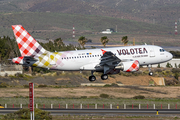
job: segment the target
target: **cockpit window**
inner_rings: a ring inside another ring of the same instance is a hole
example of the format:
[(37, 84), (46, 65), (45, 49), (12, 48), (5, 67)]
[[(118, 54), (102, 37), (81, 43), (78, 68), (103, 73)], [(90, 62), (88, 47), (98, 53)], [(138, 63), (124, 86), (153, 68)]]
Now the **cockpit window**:
[(164, 52), (165, 50), (164, 49), (160, 49), (160, 52)]

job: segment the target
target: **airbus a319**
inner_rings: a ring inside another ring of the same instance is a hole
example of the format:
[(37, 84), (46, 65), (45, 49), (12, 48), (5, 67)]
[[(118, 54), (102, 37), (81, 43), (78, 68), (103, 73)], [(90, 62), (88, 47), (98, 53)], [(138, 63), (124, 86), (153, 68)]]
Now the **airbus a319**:
[(131, 46), (117, 47), (110, 48), (94, 49), (79, 50), (69, 51), (51, 52), (44, 49), (21, 25), (12, 25), (12, 27), (19, 49), (22, 56), (11, 59), (14, 63), (29, 66), (46, 68), (51, 70), (70, 71), (81, 71), (86, 70), (91, 71), (91, 76), (89, 76), (89, 81), (95, 81), (96, 77), (92, 74), (95, 72), (102, 72), (101, 79), (104, 80), (108, 79), (108, 75), (113, 74), (117, 74), (121, 71), (128, 72), (134, 72), (139, 70), (140, 66), (148, 65), (149, 71), (149, 75), (153, 75), (151, 69), (151, 65), (166, 62), (172, 59), (172, 54), (166, 51), (160, 46), (148, 45)]

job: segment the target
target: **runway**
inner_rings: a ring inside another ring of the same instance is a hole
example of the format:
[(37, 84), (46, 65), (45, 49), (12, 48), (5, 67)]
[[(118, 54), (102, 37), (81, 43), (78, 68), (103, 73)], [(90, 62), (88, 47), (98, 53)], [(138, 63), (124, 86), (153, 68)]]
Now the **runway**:
[[(156, 116), (157, 114), (157, 109), (41, 109), (47, 111), (51, 113), (51, 115), (112, 115), (119, 116), (126, 115), (130, 116), (128, 115), (132, 115), (135, 116), (133, 115), (148, 116), (146, 115), (151, 116)], [(158, 112), (159, 115), (165, 116), (178, 115), (179, 117), (180, 113), (180, 109), (159, 109)], [(4, 108), (0, 109), (0, 114), (3, 114), (12, 113), (20, 109), (18, 108)]]

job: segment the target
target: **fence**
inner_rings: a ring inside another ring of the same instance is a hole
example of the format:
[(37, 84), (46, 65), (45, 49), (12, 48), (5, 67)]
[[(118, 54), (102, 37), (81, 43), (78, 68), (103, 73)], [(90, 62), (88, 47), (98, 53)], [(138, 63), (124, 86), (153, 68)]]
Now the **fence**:
[[(44, 108), (59, 109), (57, 108), (62, 109), (178, 109), (178, 108), (177, 104), (173, 105), (167, 104), (166, 106), (161, 104), (160, 105), (154, 104), (135, 104), (129, 105), (125, 104), (119, 105), (120, 104), (115, 105), (109, 104), (62, 104), (64, 105), (60, 104), (47, 104), (49, 105), (43, 104), (38, 104), (36, 103), (34, 107), (37, 108)], [(9, 105), (5, 104), (4, 107), (5, 108), (28, 108), (30, 107), (29, 104), (24, 104), (26, 105), (21, 104), (17, 105), (19, 104), (15, 104)]]

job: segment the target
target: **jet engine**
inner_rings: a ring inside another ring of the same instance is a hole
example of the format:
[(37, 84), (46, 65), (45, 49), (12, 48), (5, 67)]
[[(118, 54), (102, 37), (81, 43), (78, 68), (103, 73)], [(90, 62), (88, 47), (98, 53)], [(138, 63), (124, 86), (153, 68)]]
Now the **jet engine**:
[(120, 62), (115, 68), (115, 69), (119, 69), (125, 72), (134, 72), (139, 70), (139, 61), (137, 60), (134, 61), (133, 59), (132, 61)]

